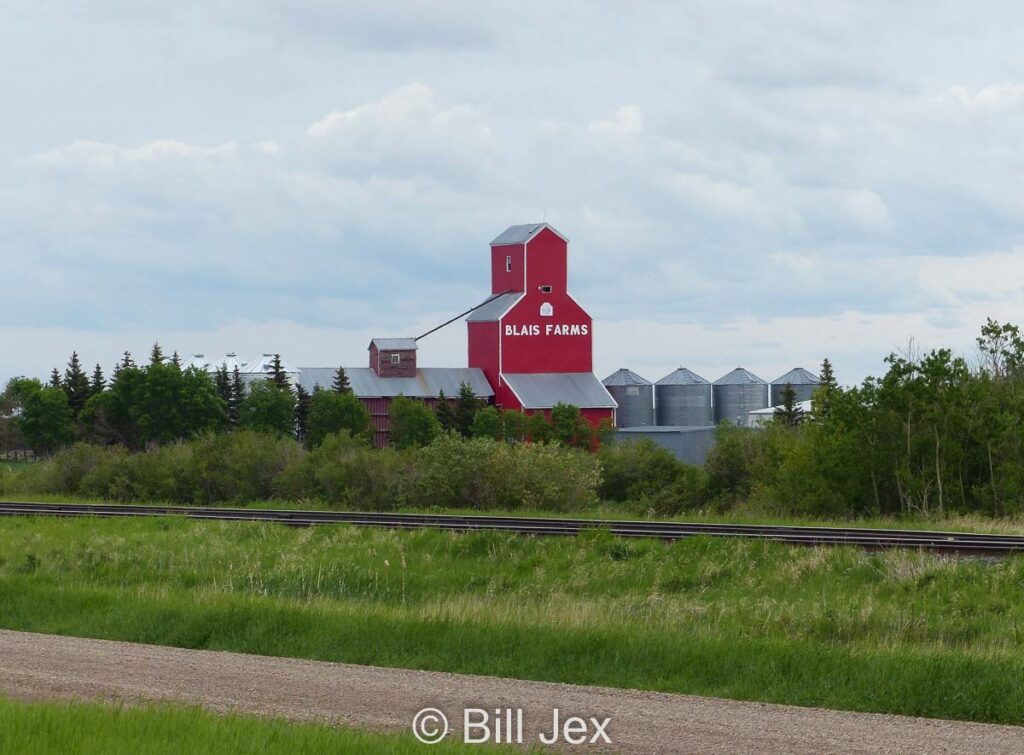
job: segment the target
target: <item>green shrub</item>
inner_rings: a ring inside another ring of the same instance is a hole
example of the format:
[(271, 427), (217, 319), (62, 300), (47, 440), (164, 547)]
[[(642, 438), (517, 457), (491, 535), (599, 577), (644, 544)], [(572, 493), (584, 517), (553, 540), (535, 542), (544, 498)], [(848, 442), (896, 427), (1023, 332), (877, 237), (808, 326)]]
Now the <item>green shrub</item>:
[(708, 499), (708, 478), (703, 469), (681, 462), (668, 450), (644, 438), (642, 441), (603, 445), (598, 454), (602, 473), (600, 495), (607, 500), (633, 503), (642, 510), (661, 515), (675, 515), (686, 511), (704, 508)]
[(575, 510), (587, 507), (596, 501), (600, 475), (597, 460), (585, 452), (554, 445), (506, 444), (487, 438), (464, 439), (449, 433), (416, 453), (417, 487), (413, 496), (414, 502), (437, 507), (464, 507), (484, 509), (518, 509)]
[(231, 501), (240, 502), (273, 498), (275, 482), (284, 471), (301, 459), (304, 452), (295, 439), (264, 434), (249, 430), (241, 430), (232, 433), (206, 436), (192, 444), (195, 472), (195, 502), (204, 504)]
[(397, 453), (390, 449), (376, 450), (370, 447), (365, 436), (353, 437), (346, 431), (327, 435), (317, 448), (301, 456), (285, 469), (274, 484), (275, 496), (294, 499), (317, 498), (339, 508), (353, 508), (371, 510), (388, 510), (404, 505), (412, 471), (408, 465), (409, 455)]

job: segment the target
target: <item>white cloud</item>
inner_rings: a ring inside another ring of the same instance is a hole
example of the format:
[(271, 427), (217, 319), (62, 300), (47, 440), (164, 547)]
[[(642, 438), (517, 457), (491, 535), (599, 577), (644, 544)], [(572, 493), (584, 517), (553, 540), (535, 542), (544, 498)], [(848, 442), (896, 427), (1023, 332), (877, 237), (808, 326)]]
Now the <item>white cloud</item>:
[(214, 147), (206, 147), (169, 139), (159, 139), (134, 147), (127, 147), (95, 141), (79, 140), (68, 145), (45, 151), (21, 160), (21, 164), (58, 167), (71, 166), (83, 166), (108, 169), (134, 163), (149, 163), (162, 160), (185, 159), (231, 158), (237, 154), (237, 145), (233, 141)]
[(589, 125), (589, 129), (595, 133), (604, 134), (620, 137), (638, 134), (643, 131), (643, 119), (641, 111), (637, 106), (630, 105), (618, 108), (614, 118), (595, 121)]
[(5, 291), (9, 328), (34, 334), (0, 353), (0, 376), (26, 369), (19, 349), (64, 352), (64, 345), (132, 333), (181, 333), (201, 344), (243, 315), (256, 340), (286, 322), (291, 344), (342, 342), (345, 332), (391, 335), (475, 303), (487, 288), (487, 241), (506, 225), (545, 217), (570, 237), (574, 294), (598, 316), (598, 350), (611, 368), (670, 350), (654, 373), (684, 358), (712, 372), (745, 362), (765, 374), (844, 348), (848, 375), (877, 368), (879, 356), (907, 336), (969, 346), (985, 314), (1021, 321), (1020, 301), (1024, 86), (1006, 78), (1024, 8), (987, 0), (969, 9), (944, 5), (916, 15), (873, 1), (807, 11), (806, 3), (648, 4), (639, 9), (587, 3), (562, 14), (529, 2), (518, 12), (546, 23), (509, 25), (501, 11), (434, 0), (402, 12), (365, 2), (288, 4), (270, 0), (244, 6), (186, 2), (175, 7), (34, 3), (7, 19), (0, 36), (0, 80), (9, 117), (0, 149), (0, 261), (6, 277), (31, 282)]
[(967, 107), (978, 108), (990, 108), (1020, 105), (1024, 100), (1024, 84), (1014, 83), (1000, 83), (987, 85), (972, 91), (969, 87), (959, 86), (952, 86), (940, 97), (940, 101), (952, 101)]

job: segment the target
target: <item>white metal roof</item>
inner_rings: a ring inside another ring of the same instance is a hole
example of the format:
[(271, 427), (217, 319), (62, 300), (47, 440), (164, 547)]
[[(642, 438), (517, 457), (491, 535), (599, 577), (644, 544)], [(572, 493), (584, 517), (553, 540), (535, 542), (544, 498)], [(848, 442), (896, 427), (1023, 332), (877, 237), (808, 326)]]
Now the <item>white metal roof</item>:
[[(760, 409), (748, 411), (747, 414), (757, 416), (773, 415), (779, 407), (768, 407)], [(795, 403), (795, 407), (807, 412), (812, 410), (812, 400), (806, 400)]]
[[(274, 353), (266, 353), (247, 361), (239, 367), (241, 373), (248, 374), (270, 374), (274, 371), (272, 365), (274, 357)], [(299, 370), (283, 360), (281, 362), (282, 371), (287, 374), (297, 374)]]
[[(492, 388), (481, 370), (477, 368), (419, 368), (414, 378), (381, 378), (369, 367), (345, 369), (353, 394), (361, 398), (388, 398), (402, 395), (412, 398), (435, 398), (443, 391), (447, 397), (457, 396), (462, 383), (468, 383), (477, 397), (488, 398), (494, 395)], [(311, 393), (318, 384), (321, 388), (330, 389), (338, 367), (301, 368), (298, 383)]]
[(381, 351), (417, 350), (417, 341), (413, 338), (373, 338), (370, 345), (376, 345), (377, 349)]
[(820, 384), (820, 378), (802, 367), (795, 367), (772, 382), (777, 385), (783, 385), (787, 384), (794, 385), (816, 385)]
[(709, 381), (688, 369), (680, 366), (678, 369), (669, 374), (657, 381), (657, 385), (680, 385), (709, 384)]
[(602, 382), (605, 386), (619, 387), (624, 386), (648, 386), (653, 384), (648, 380), (626, 368), (621, 368), (605, 378)]
[(492, 241), (490, 245), (495, 246), (526, 243), (530, 240), (545, 228), (549, 229), (563, 240), (568, 241), (568, 239), (547, 223), (544, 222), (540, 223), (536, 223), (517, 225), (513, 225), (508, 228)]
[(617, 408), (618, 404), (593, 373), (541, 373), (531, 374), (520, 373), (516, 374), (502, 374), (502, 377), (522, 404), (524, 409), (549, 409), (559, 403), (570, 404), (582, 408)]
[(499, 295), (495, 297), (490, 301), (474, 311), (465, 318), (467, 322), (492, 321), (497, 321), (517, 303), (524, 295), (523, 293), (509, 293)]
[(767, 385), (766, 381), (755, 375), (742, 367), (737, 367), (714, 382), (714, 385), (747, 385), (754, 384)]
[(205, 355), (200, 353), (201, 354), (194, 354), (190, 360), (182, 364), (182, 369), (194, 369), (205, 372), (215, 369), (212, 365), (210, 360)]

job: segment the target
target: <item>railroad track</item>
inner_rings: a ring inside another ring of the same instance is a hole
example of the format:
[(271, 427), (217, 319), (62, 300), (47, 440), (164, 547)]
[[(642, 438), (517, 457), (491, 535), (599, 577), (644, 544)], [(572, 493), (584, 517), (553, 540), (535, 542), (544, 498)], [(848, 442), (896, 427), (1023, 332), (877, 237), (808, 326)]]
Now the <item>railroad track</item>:
[(851, 545), (871, 549), (912, 548), (939, 552), (981, 555), (1004, 555), (1024, 552), (1024, 536), (952, 532), (806, 526), (687, 523), (660, 521), (607, 520), (493, 516), (311, 511), (243, 508), (13, 502), (0, 502), (0, 516), (113, 517), (153, 517), (176, 516), (202, 520), (275, 522), (295, 526), (338, 524), (406, 529), (439, 529), (453, 531), (501, 531), (529, 535), (574, 536), (589, 530), (603, 529), (618, 537), (648, 538), (674, 540), (697, 536), (726, 537), (773, 541), (810, 546)]

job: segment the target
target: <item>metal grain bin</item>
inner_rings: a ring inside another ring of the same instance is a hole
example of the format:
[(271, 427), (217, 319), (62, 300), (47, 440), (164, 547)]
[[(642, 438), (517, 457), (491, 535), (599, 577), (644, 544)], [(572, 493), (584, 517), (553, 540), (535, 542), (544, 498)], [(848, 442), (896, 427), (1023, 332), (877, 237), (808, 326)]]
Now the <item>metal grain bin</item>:
[(814, 392), (820, 385), (820, 378), (802, 367), (796, 367), (773, 381), (770, 389), (771, 397), (770, 406), (779, 406), (783, 404), (783, 390), (787, 384), (791, 385), (795, 393), (797, 402), (811, 400)]
[(680, 367), (657, 382), (654, 386), (656, 423), (659, 426), (708, 426), (713, 423), (712, 400), (712, 386), (707, 380), (686, 368)]
[(737, 368), (715, 381), (713, 387), (715, 423), (729, 421), (738, 425), (743, 425), (749, 411), (768, 407), (769, 390), (767, 382), (741, 367)]
[(621, 368), (603, 380), (603, 384), (618, 404), (616, 415), (616, 427), (652, 426), (654, 422), (654, 394), (653, 384), (648, 380), (625, 368)]

